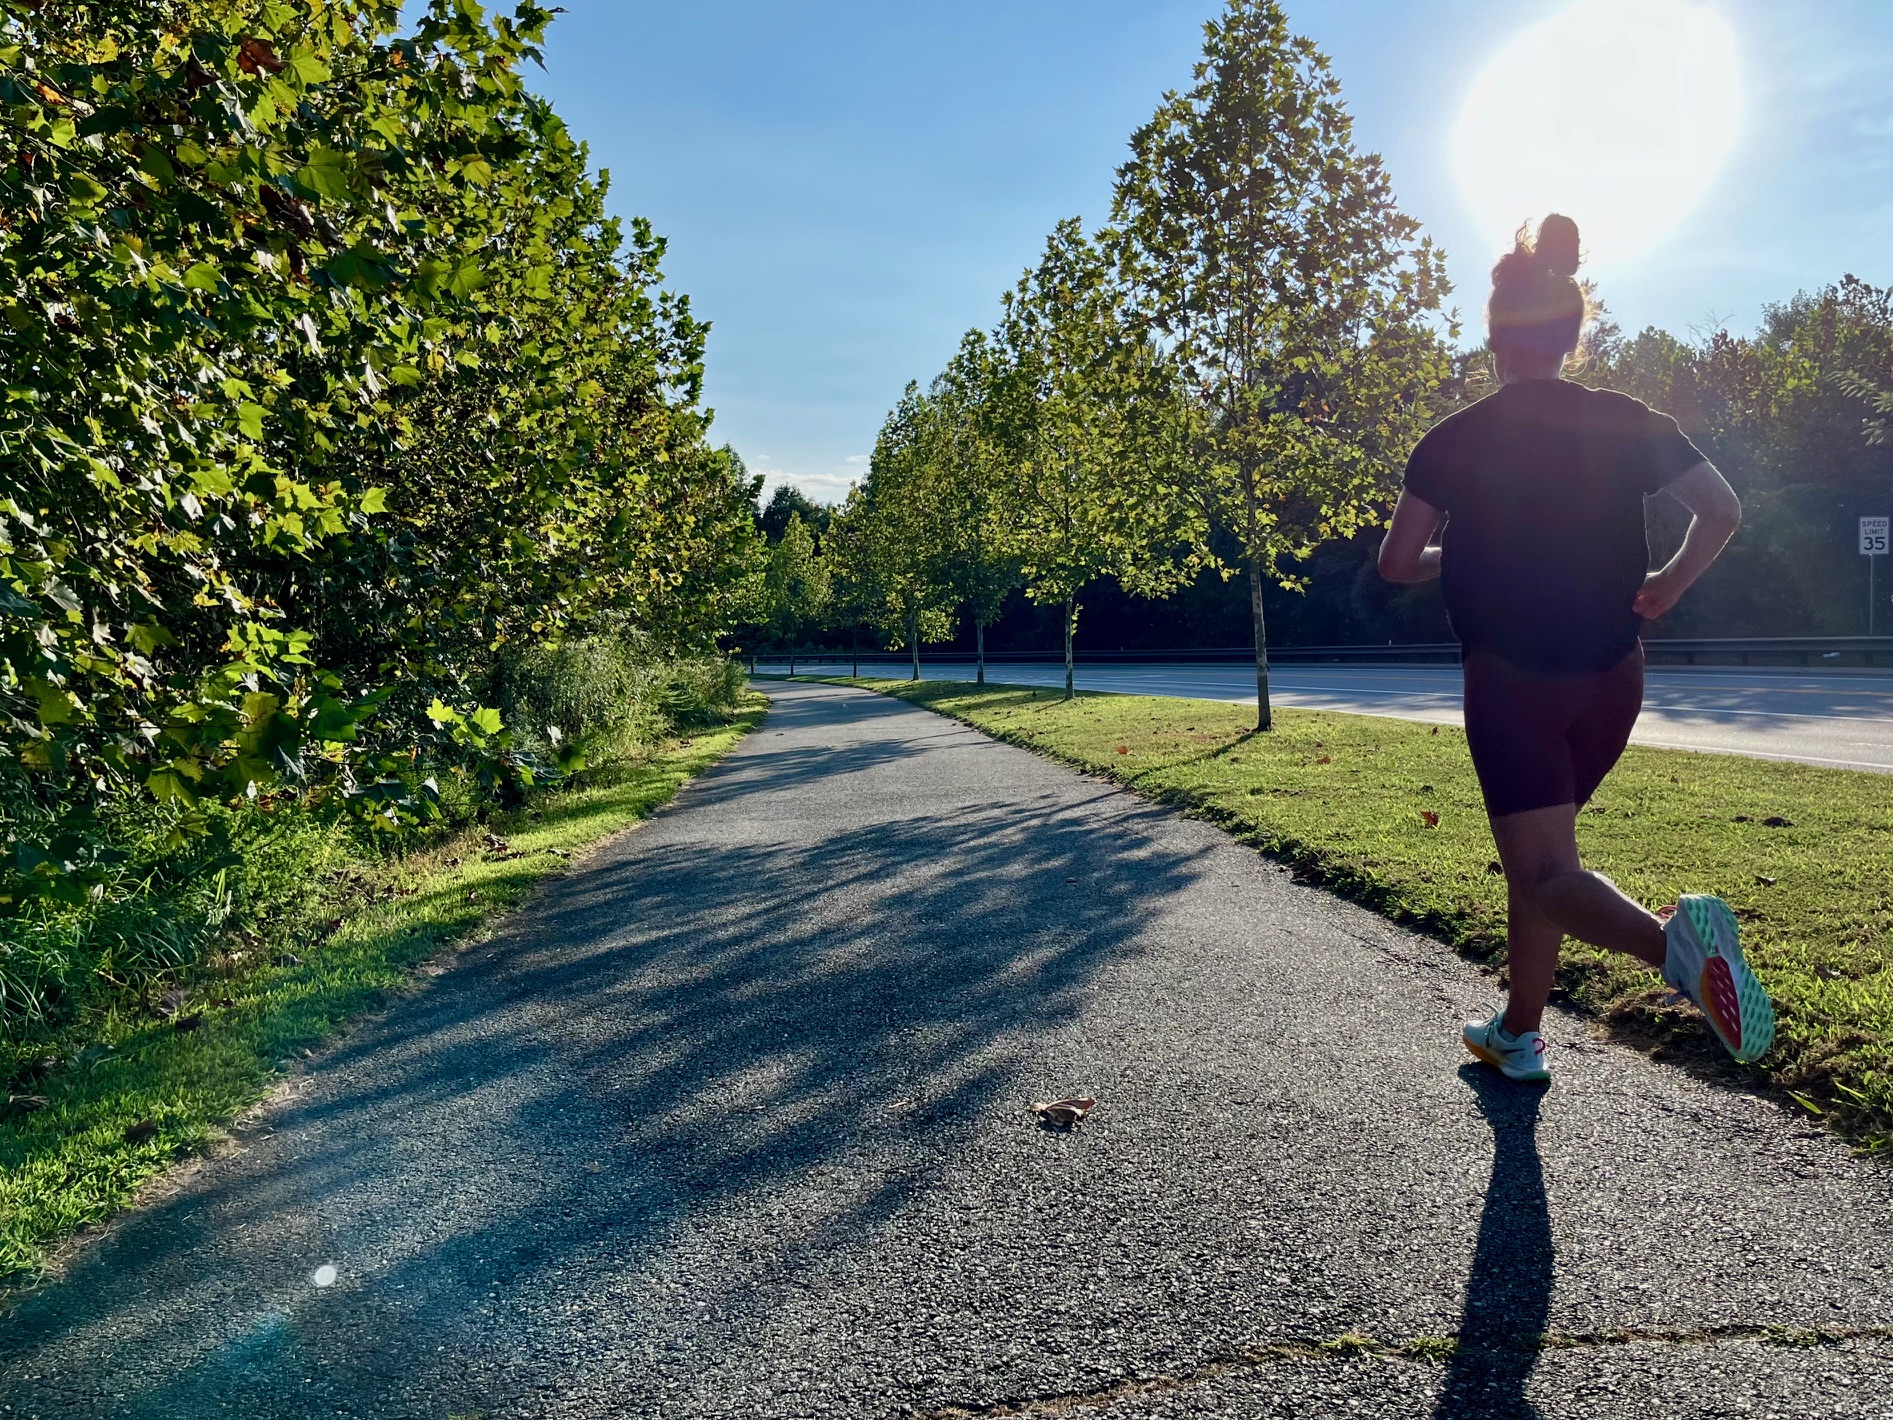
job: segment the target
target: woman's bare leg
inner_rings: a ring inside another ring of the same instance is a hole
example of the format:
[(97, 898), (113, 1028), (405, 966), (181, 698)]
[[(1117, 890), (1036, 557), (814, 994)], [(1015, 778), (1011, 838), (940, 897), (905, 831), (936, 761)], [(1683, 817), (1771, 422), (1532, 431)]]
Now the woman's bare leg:
[(1562, 936), (1569, 935), (1596, 946), (1626, 953), (1660, 968), (1667, 950), (1661, 921), (1614, 886), (1606, 877), (1582, 868), (1575, 839), (1576, 806), (1567, 804), (1493, 818), (1490, 823), (1508, 881), (1508, 937), (1510, 994), (1504, 1028), (1511, 1034), (1537, 1029), (1553, 983)]

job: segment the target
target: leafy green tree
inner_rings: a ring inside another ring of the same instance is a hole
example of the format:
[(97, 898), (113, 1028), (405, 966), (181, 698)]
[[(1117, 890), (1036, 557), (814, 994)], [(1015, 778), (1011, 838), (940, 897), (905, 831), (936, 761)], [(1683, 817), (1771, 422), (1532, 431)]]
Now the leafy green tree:
[(1084, 588), (1107, 574), (1136, 595), (1161, 596), (1186, 582), (1197, 566), (1204, 530), (1193, 503), (1181, 495), (1190, 453), (1186, 432), (1192, 421), (1171, 365), (1128, 318), (1123, 291), (1101, 251), (1074, 218), (1058, 224), (1040, 261), (1007, 297), (1004, 316), (993, 343), (987, 425), (1009, 471), (1001, 489), (1000, 548), (1017, 558), (1026, 594), (1035, 602), (1062, 606), (1066, 699), (1074, 694), (1073, 640)]
[(780, 538), (769, 551), (764, 581), (766, 602), (770, 616), (770, 630), (778, 641), (793, 648), (803, 642), (811, 630), (821, 624), (831, 600), (831, 576), (811, 531), (804, 525), (799, 515), (792, 512)]
[(702, 326), (660, 286), (661, 241), (608, 220), (583, 148), (520, 82), (552, 12), (527, 2), (502, 16), (439, 0), (407, 28), (399, 5), (373, 0), (0, 6), (0, 105), (16, 154), (0, 177), (0, 618), (0, 792), (51, 811), (64, 829), (20, 846), (0, 899), (87, 891), (89, 806), (126, 785), (187, 805), (272, 791), (336, 795), (372, 821), (400, 824), (429, 811), (428, 767), (444, 755), (506, 756), (491, 683), (508, 650), (610, 621), (700, 645), (716, 634), (754, 564), (753, 489), (703, 441)]
[(1223, 16), (1207, 25), (1205, 53), (1189, 91), (1171, 95), (1131, 140), (1132, 158), (1119, 170), (1114, 207), (1115, 244), (1151, 322), (1174, 353), (1187, 393), (1205, 417), (1192, 491), (1237, 536), (1248, 576), (1256, 658), (1259, 729), (1271, 726), (1263, 584), (1268, 579), (1293, 580), (1284, 567), (1328, 539), (1346, 537), (1376, 517), (1395, 484), (1397, 461), (1421, 425), (1426, 394), (1446, 373), (1448, 359), (1433, 322), (1447, 288), (1441, 257), (1397, 205), (1379, 157), (1357, 152), (1337, 79), (1313, 42), (1293, 35), (1277, 0), (1230, 0)]
[(775, 489), (769, 501), (758, 514), (758, 522), (768, 540), (773, 543), (781, 538), (791, 517), (797, 517), (819, 537), (827, 532), (832, 510), (827, 506), (817, 502), (794, 485), (782, 484)]
[(940, 579), (942, 561), (937, 512), (932, 410), (926, 397), (910, 382), (899, 405), (890, 414), (878, 436), (866, 479), (854, 487), (830, 527), (842, 576), (850, 588), (850, 598), (890, 648), (909, 648), (912, 680), (920, 679), (919, 648), (923, 642), (948, 639), (952, 633), (953, 588)]
[(986, 683), (985, 636), (1021, 577), (1018, 554), (1007, 546), (1004, 524), (1007, 463), (988, 416), (994, 369), (994, 355), (984, 333), (969, 331), (953, 361), (931, 389), (930, 449), (934, 475), (929, 503), (936, 523), (935, 548), (939, 563), (939, 579), (954, 602), (965, 607), (975, 626), (978, 685)]

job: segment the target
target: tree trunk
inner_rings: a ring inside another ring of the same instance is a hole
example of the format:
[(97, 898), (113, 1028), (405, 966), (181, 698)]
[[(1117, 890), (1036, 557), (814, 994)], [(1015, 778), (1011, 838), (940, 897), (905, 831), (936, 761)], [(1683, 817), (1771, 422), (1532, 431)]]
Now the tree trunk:
[(1256, 558), (1251, 554), (1249, 558), (1249, 569), (1258, 698), (1257, 731), (1268, 731), (1272, 729), (1272, 714), (1270, 702), (1266, 628), (1262, 589), (1262, 578)]
[(1252, 620), (1258, 695), (1257, 732), (1272, 730), (1272, 709), (1270, 705), (1266, 630), (1261, 574), (1259, 501), (1255, 468), (1245, 464), (1241, 470), (1246, 516), (1244, 545), (1250, 580)]
[(909, 637), (911, 653), (911, 680), (917, 682), (921, 679), (920, 668), (920, 656), (918, 642), (918, 616), (916, 615), (909, 620), (910, 633)]
[(859, 679), (858, 657), (859, 653), (859, 629), (858, 624), (854, 631), (852, 641), (852, 656), (851, 679)]
[(1073, 643), (1075, 624), (1075, 596), (1068, 596), (1065, 605), (1064, 628), (1064, 652), (1065, 686), (1064, 699), (1070, 702), (1074, 697), (1074, 662)]
[(983, 686), (986, 682), (986, 671), (984, 655), (984, 623), (976, 621), (977, 662), (978, 666), (976, 683)]

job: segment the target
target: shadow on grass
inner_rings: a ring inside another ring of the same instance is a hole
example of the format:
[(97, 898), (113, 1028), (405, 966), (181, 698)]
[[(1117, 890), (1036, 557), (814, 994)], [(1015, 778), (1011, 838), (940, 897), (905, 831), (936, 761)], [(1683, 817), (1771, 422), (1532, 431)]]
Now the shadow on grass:
[[(557, 1374), (647, 1328), (640, 1344), (662, 1344), (663, 1298), (650, 1283), (719, 1216), (747, 1212), (765, 1261), (729, 1267), (694, 1300), (711, 1316), (730, 1298), (796, 1300), (829, 1256), (867, 1251), (942, 1167), (937, 1135), (990, 1110), (1034, 1057), (1034, 1035), (1077, 1011), (1087, 984), (1193, 876), (1192, 858), (1153, 842), (1138, 808), (1104, 822), (1051, 792), (996, 801), (954, 789), (965, 732), (907, 720), (895, 734), (828, 746), (793, 735), (836, 718), (899, 716), (899, 706), (865, 696), (842, 711), (790, 697), (672, 813), (544, 895), (441, 982), (341, 1043), (301, 1102), (273, 1112), (267, 1142), (115, 1229), (63, 1285), (33, 1296), (0, 1331), (0, 1377), (27, 1411), (82, 1375), (131, 1399), (139, 1416), (202, 1415), (236, 1393), (252, 1414), (489, 1412), (517, 1399), (512, 1368)], [(307, 1279), (324, 1262), (340, 1269), (336, 1285), (318, 1290)], [(591, 1279), (590, 1301), (576, 1308), (567, 1272)], [(932, 782), (924, 811), (906, 807), (914, 784)], [(809, 1195), (813, 1177), (846, 1182)]]

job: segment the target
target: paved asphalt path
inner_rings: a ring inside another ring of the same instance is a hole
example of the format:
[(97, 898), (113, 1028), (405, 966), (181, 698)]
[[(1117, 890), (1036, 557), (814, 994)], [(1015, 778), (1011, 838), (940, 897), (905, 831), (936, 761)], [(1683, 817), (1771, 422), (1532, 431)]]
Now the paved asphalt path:
[[(1648, 671), (1645, 707), (1633, 741), (1648, 745), (1792, 760), (1820, 765), (1893, 773), (1893, 675), (1883, 671), (1800, 672), (1741, 668), (1658, 668)], [(1457, 666), (1281, 665), (1271, 669), (1271, 691), (1278, 704), (1460, 724), (1461, 675)], [(1079, 666), (1078, 683), (1086, 689), (1255, 703), (1254, 669), (1229, 663), (1114, 663)], [(1029, 685), (1063, 685), (1063, 667), (1049, 663), (989, 665), (989, 679)], [(932, 679), (972, 680), (973, 665), (923, 662), (923, 674)], [(846, 661), (805, 662), (808, 673), (846, 673)]]
[[(1161, 1417), (1888, 1416), (1893, 1321), (1893, 1176), (1758, 1099), (1609, 1045), (1575, 1018), (1552, 1020), (1560, 1078), (1548, 1093), (1507, 1085), (1464, 1061), (1457, 1023), (1493, 1006), (1494, 986), (1444, 950), (1293, 879), (1216, 831), (927, 713), (861, 691), (787, 684), (765, 726), (661, 816), (603, 847), (485, 944), (330, 1051), (234, 1147), (87, 1248), (67, 1276), (0, 1322), (0, 1413), (17, 1417), (855, 1417), (1011, 1414), (1151, 1420)], [(1454, 1337), (1457, 1354), (1427, 1361), (1294, 1347), (1353, 1331), (1391, 1342)], [(1037, 1127), (1029, 1104), (1069, 1092), (1097, 1095), (1096, 1115), (1070, 1135)], [(1808, 1347), (1770, 1344), (1768, 1329), (1852, 1329), (1854, 1338)], [(1541, 1354), (1518, 1341), (1548, 1331), (1590, 1339)]]

